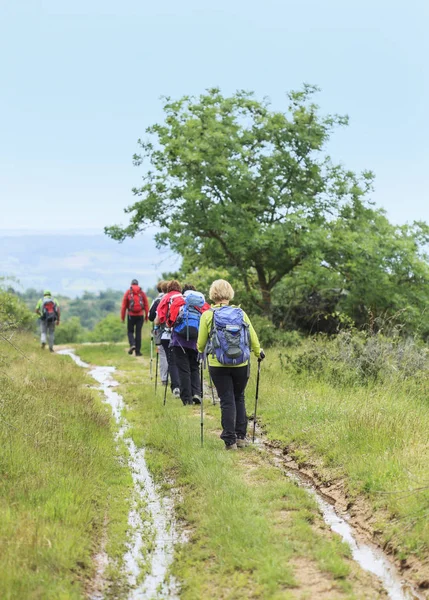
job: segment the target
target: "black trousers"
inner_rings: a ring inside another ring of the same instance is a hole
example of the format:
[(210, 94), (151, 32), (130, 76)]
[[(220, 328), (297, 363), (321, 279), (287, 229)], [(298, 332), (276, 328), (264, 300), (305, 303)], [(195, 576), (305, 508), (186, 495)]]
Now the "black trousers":
[(244, 394), (247, 384), (249, 376), (249, 367), (247, 365), (240, 367), (209, 367), (210, 374), (220, 399), (222, 433), (220, 437), (227, 445), (235, 443), (237, 438), (245, 438), (247, 430), (247, 419)]
[(174, 346), (172, 348), (179, 376), (180, 384), (180, 393), (183, 404), (192, 404), (192, 397), (196, 395), (200, 397), (201, 393), (201, 384), (199, 370), (198, 355), (198, 351), (188, 348), (184, 348), (180, 346)]
[(135, 345), (136, 354), (140, 353), (141, 347), (141, 335), (144, 319), (143, 315), (141, 316), (136, 316), (128, 315), (128, 319), (127, 323), (128, 327), (128, 338), (130, 347)]
[(170, 339), (162, 339), (161, 344), (165, 350), (166, 355), (168, 364), (169, 379), (170, 383), (170, 387), (172, 391), (176, 388), (180, 388), (179, 376), (172, 347), (170, 347)]

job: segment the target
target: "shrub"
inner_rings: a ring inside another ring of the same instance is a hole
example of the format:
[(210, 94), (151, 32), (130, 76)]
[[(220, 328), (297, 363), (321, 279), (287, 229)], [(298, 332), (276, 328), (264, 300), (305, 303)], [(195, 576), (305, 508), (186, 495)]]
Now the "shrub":
[(266, 348), (275, 345), (279, 345), (285, 347), (291, 347), (299, 345), (301, 340), (300, 334), (296, 331), (289, 331), (283, 330), (275, 326), (271, 320), (267, 317), (256, 315), (251, 315), (251, 321), (260, 341), (262, 347)]
[(341, 333), (334, 338), (328, 338), (320, 335), (305, 343), (295, 356), (287, 356), (288, 360), (284, 362), (283, 367), (291, 370), (298, 374), (325, 379), (333, 383), (353, 384), (357, 383), (361, 384), (376, 381), (383, 382), (393, 378), (406, 379), (427, 375), (429, 371), (428, 349), (422, 343), (411, 338), (389, 337), (381, 333), (373, 334), (365, 332), (348, 331)]
[(88, 340), (94, 342), (119, 342), (124, 340), (126, 331), (123, 323), (122, 323), (117, 315), (110, 314), (96, 324), (93, 331), (88, 334)]

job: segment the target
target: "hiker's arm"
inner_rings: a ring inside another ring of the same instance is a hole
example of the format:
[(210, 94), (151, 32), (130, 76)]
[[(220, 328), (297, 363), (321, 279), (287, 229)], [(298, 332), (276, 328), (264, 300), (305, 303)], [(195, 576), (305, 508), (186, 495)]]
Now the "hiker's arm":
[(145, 313), (145, 320), (147, 323), (149, 316), (149, 305), (147, 295), (143, 292), (144, 311)]
[(60, 322), (61, 310), (59, 305), (57, 305), (57, 310), (56, 308), (57, 316), (57, 326)]
[(41, 313), (40, 309), (41, 307), (41, 301), (39, 300), (37, 304), (35, 309), (35, 313), (39, 315), (40, 317)]
[(124, 295), (122, 302), (121, 311), (121, 320), (124, 321), (125, 319), (125, 315), (128, 304), (128, 290)]
[(157, 313), (154, 323), (157, 325), (164, 323), (165, 323), (166, 319), (166, 315), (168, 307), (168, 300), (165, 300), (165, 295), (161, 300), (158, 306)]
[(261, 348), (259, 340), (255, 330), (254, 329), (251, 323), (249, 318), (245, 312), (244, 314), (244, 318), (246, 322), (249, 326), (250, 342), (251, 349), (254, 354), (257, 358), (260, 358), (261, 350)]
[(197, 342), (197, 350), (201, 353), (203, 353), (208, 340), (208, 331), (209, 333), (208, 324), (208, 318), (205, 314), (209, 314), (208, 311), (201, 316)]

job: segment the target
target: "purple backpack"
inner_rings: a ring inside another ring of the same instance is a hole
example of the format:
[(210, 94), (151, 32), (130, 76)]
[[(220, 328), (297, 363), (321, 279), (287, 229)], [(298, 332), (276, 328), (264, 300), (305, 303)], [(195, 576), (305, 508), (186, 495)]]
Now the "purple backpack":
[(250, 359), (250, 343), (249, 326), (245, 321), (242, 309), (230, 306), (223, 306), (219, 308), (213, 309), (213, 316), (208, 345), (207, 354), (212, 354), (222, 365), (231, 365), (244, 363)]

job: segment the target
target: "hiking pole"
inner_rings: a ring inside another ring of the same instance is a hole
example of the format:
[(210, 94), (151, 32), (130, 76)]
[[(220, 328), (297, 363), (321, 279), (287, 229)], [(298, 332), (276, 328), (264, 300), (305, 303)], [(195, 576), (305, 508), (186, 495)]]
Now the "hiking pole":
[(214, 406), (216, 403), (214, 393), (214, 388), (213, 383), (210, 372), (209, 368), (208, 367), (209, 378), (209, 382), (212, 392), (212, 402)]
[(151, 381), (153, 377), (152, 373), (153, 355), (153, 335), (151, 335), (150, 353), (150, 377)]
[(255, 404), (254, 417), (253, 426), (253, 430), (252, 443), (256, 442), (255, 441), (256, 416), (257, 412), (257, 405), (258, 401), (259, 389), (260, 373), (261, 359), (258, 359), (258, 365), (257, 378), (256, 387)]
[(158, 371), (159, 355), (159, 352), (157, 348), (156, 356), (155, 375), (155, 396), (157, 392)]
[(201, 361), (200, 366), (201, 389), (201, 398), (200, 413), (201, 435), (201, 447), (203, 447), (204, 441), (204, 424), (203, 419), (204, 415), (203, 406), (203, 394), (204, 390), (203, 377), (203, 361)]
[(167, 377), (165, 387), (164, 394), (164, 398), (163, 403), (165, 407), (166, 404), (166, 400), (168, 384), (169, 376), (169, 371), (167, 371)]

